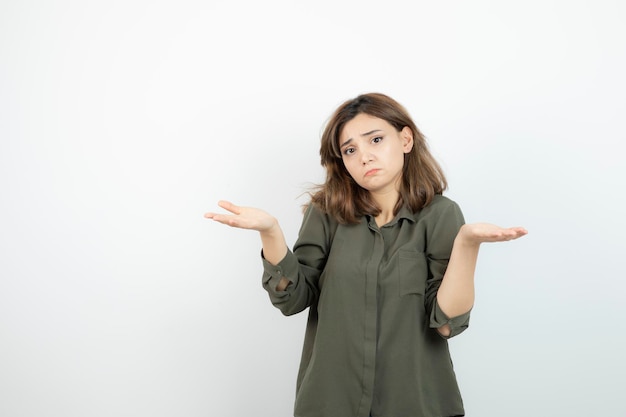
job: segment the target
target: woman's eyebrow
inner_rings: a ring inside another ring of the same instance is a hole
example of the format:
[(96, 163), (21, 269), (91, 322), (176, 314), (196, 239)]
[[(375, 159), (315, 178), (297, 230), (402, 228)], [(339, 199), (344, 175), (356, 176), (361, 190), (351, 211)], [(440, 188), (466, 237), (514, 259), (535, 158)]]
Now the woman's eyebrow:
[(364, 133), (361, 134), (362, 137), (368, 136), (374, 133), (375, 133), (383, 131), (379, 129), (377, 129)]
[[(374, 130), (367, 132), (361, 134), (362, 137), (365, 137), (378, 132), (382, 132), (382, 130), (378, 129), (374, 129)], [(346, 145), (350, 143), (350, 142), (354, 139), (350, 138), (348, 139), (340, 145), (340, 149), (344, 147)]]
[(340, 145), (340, 149), (344, 147), (344, 146), (349, 144), (354, 139), (350, 138), (348, 139), (341, 144)]

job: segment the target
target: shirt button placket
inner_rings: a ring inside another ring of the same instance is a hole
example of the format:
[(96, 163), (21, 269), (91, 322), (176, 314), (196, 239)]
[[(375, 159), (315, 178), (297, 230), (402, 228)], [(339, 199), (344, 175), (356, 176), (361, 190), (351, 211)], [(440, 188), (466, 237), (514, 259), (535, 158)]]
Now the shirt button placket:
[(358, 415), (360, 417), (369, 417), (373, 396), (374, 381), (375, 377), (377, 333), (377, 290), (379, 266), (383, 256), (384, 249), (382, 236), (379, 231), (370, 226), (373, 232), (373, 245), (370, 258), (366, 268), (365, 285), (365, 308), (364, 327), (365, 331), (364, 338), (364, 357), (363, 394)]

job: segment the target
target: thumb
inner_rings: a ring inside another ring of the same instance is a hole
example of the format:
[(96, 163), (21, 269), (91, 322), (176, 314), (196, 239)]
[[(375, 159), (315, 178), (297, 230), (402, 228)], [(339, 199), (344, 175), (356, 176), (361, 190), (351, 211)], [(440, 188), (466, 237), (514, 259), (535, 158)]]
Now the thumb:
[(220, 200), (218, 203), (218, 206), (222, 207), (222, 208), (235, 214), (240, 214), (241, 210), (238, 206), (228, 201), (224, 200)]

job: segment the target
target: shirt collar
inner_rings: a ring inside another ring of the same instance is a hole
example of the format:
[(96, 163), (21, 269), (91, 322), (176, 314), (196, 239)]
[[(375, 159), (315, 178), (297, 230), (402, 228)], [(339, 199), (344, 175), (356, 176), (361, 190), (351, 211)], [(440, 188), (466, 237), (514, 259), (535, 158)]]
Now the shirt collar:
[(403, 218), (415, 223), (417, 220), (415, 213), (412, 212), (409, 207), (405, 204), (403, 204), (400, 209), (399, 211), (391, 223), (394, 223), (398, 221)]
[[(406, 219), (414, 223), (417, 222), (417, 216), (411, 211), (407, 205), (403, 204), (399, 211), (393, 219), (383, 227), (389, 227), (394, 225), (400, 221), (400, 219)], [(370, 224), (375, 224), (375, 220), (374, 216), (370, 215), (366, 215), (367, 221)]]

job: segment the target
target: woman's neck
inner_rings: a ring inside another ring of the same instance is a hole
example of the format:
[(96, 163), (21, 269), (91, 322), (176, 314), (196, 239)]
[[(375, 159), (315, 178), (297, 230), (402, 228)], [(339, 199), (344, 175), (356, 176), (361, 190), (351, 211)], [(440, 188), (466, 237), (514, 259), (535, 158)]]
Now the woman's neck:
[(372, 197), (382, 211), (375, 217), (378, 227), (388, 223), (393, 219), (395, 214), (394, 212), (399, 196), (399, 192), (395, 190), (383, 193), (372, 193)]

